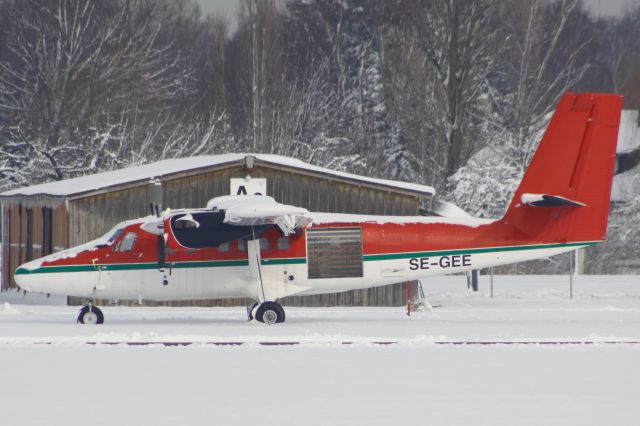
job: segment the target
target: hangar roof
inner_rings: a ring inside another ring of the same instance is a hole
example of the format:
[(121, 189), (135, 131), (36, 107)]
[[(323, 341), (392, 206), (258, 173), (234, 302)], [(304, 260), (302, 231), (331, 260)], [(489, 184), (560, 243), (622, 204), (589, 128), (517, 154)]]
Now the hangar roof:
[(265, 166), (349, 182), (385, 188), (392, 191), (409, 192), (419, 196), (432, 196), (435, 192), (434, 188), (430, 186), (398, 181), (372, 178), (333, 170), (309, 164), (300, 160), (284, 156), (265, 154), (251, 154), (237, 153), (183, 158), (164, 160), (143, 165), (69, 179), (24, 187), (4, 192), (0, 196), (5, 197), (43, 195), (58, 197), (85, 195), (110, 188), (138, 184), (153, 178), (160, 178), (183, 174), (194, 174), (211, 169), (218, 169), (236, 166), (247, 166), (247, 161), (253, 161), (255, 166)]

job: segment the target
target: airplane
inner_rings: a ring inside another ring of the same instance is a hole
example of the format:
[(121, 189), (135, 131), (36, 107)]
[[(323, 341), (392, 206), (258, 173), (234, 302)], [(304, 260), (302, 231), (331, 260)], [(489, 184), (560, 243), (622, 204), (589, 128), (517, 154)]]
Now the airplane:
[(598, 243), (605, 240), (622, 100), (620, 95), (570, 92), (563, 95), (533, 158), (504, 216), (498, 219), (432, 217), (393, 217), (309, 212), (303, 208), (278, 203), (272, 197), (256, 195), (226, 196), (211, 199), (205, 208), (169, 210), (118, 224), (99, 239), (20, 265), (14, 277), (20, 288), (27, 291), (87, 298), (89, 302), (80, 311), (77, 321), (84, 324), (102, 324), (104, 314), (95, 304), (96, 299), (171, 301), (179, 300), (245, 297), (255, 301), (247, 309), (248, 318), (268, 324), (285, 322), (285, 312), (278, 300), (287, 296), (329, 293), (380, 286), (444, 274), (450, 274), (547, 257)]

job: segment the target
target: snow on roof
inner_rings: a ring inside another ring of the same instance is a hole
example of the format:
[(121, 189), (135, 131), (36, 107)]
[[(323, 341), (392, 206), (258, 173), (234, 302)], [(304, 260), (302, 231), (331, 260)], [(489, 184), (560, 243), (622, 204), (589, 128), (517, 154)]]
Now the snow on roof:
[(255, 157), (255, 162), (296, 169), (316, 174), (329, 175), (335, 178), (349, 180), (427, 195), (433, 195), (436, 191), (430, 186), (398, 181), (372, 178), (315, 166), (293, 158), (283, 156), (266, 154), (245, 154), (244, 153), (202, 156), (164, 160), (139, 166), (132, 167), (75, 178), (24, 187), (4, 192), (0, 196), (33, 195), (68, 196), (96, 191), (115, 186), (143, 181), (151, 179), (208, 167), (219, 167), (225, 165), (244, 164), (245, 157), (250, 155)]
[(479, 226), (489, 224), (496, 221), (498, 219), (493, 219), (477, 218), (469, 216), (465, 217), (450, 217), (428, 216), (393, 216), (371, 215), (366, 215), (335, 213), (313, 212), (309, 214), (313, 217), (312, 225), (319, 225), (335, 223), (357, 223), (394, 224), (439, 224), (460, 225), (475, 228)]

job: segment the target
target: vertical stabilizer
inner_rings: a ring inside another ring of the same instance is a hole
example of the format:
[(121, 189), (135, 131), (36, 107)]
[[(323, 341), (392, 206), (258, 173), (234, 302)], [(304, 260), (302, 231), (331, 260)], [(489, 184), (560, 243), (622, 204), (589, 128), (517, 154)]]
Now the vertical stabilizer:
[(587, 93), (580, 94), (567, 93), (562, 98), (503, 220), (508, 225), (515, 228), (529, 239), (544, 243), (565, 242), (599, 241), (605, 239), (616, 151), (617, 137), (622, 106), (622, 95)]

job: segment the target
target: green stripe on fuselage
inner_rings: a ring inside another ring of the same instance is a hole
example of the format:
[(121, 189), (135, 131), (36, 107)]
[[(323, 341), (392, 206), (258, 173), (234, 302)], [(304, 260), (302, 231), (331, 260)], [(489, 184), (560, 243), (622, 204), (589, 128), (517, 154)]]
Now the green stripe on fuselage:
[[(84, 272), (89, 272), (101, 270), (106, 271), (139, 270), (158, 269), (158, 263), (133, 263), (111, 264), (96, 264), (52, 266), (45, 266), (35, 269), (18, 268), (14, 274), (18, 275), (45, 273)], [(166, 268), (173, 268), (177, 269), (186, 268), (205, 268), (218, 267), (241, 266), (248, 266), (248, 260), (221, 260), (217, 261), (198, 261), (176, 262), (170, 265), (167, 263)], [(276, 258), (272, 259), (262, 259), (261, 264), (266, 266), (273, 265), (300, 264), (306, 263), (306, 258)]]
[(465, 254), (490, 253), (495, 252), (517, 251), (569, 247), (575, 247), (593, 245), (599, 242), (577, 242), (575, 243), (543, 244), (537, 245), (512, 246), (466, 249), (457, 249), (438, 251), (416, 252), (409, 252), (381, 254), (364, 255), (364, 261), (374, 261), (426, 257), (432, 257)]
[[(586, 246), (597, 244), (599, 242), (576, 242), (570, 243), (546, 244), (464, 249), (418, 252), (408, 252), (381, 254), (363, 255), (363, 261), (374, 261), (455, 255), (530, 250)], [(122, 264), (115, 264), (46, 266), (31, 270), (24, 268), (17, 268), (15, 275), (46, 273), (77, 272), (86, 272), (97, 271), (99, 267), (102, 271), (158, 269), (158, 263), (126, 263)], [(248, 260), (218, 260), (216, 261), (198, 261), (176, 262), (165, 267), (180, 268), (204, 268), (238, 266), (248, 266)], [(273, 258), (260, 260), (262, 265), (306, 264), (306, 258)]]

